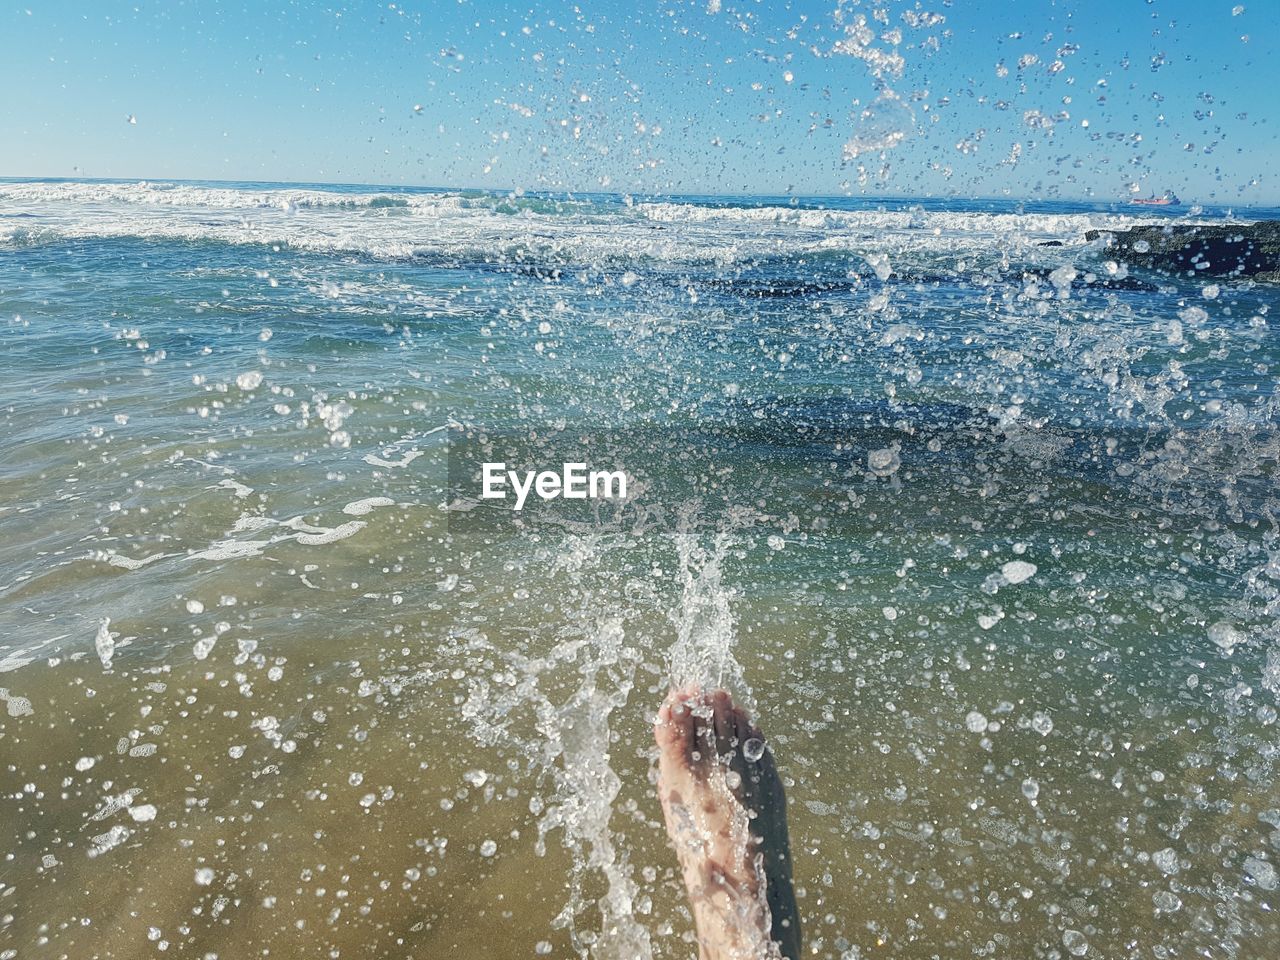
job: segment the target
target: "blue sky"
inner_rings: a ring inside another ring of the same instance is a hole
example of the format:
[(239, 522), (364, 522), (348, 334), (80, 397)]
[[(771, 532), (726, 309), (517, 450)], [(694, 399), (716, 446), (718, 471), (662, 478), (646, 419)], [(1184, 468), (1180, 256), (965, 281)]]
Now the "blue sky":
[[(9, 6), (0, 12), (1, 175), (314, 181), (624, 192), (1009, 196), (1107, 199), (1174, 189), (1187, 201), (1242, 206), (1280, 203), (1276, 103), (1280, 102), (1280, 19), (1271, 0), (948, 0), (781, 2), (746, 0), (567, 2), (246, 3), (104, 1)], [(864, 58), (838, 50), (861, 15), (871, 29)], [(865, 148), (850, 159), (849, 142)]]

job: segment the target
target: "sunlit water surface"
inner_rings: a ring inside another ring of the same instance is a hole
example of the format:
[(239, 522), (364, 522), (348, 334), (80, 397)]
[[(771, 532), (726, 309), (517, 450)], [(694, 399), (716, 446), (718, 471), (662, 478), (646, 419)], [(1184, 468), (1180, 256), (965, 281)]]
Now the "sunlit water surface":
[[(817, 958), (1268, 957), (1279, 940), (1280, 793), (1275, 772), (1280, 688), (1276, 287), (1129, 273), (1083, 232), (1131, 223), (1129, 212), (1055, 205), (669, 200), (523, 197), (254, 185), (0, 182), (0, 794), (0, 957), (691, 957), (691, 925), (652, 789), (651, 716), (673, 677), (727, 683), (757, 710), (786, 780), (806, 948)], [(664, 517), (560, 524), (552, 504), (530, 525), (461, 497), (450, 451), (480, 437), (599, 437), (660, 491)]]

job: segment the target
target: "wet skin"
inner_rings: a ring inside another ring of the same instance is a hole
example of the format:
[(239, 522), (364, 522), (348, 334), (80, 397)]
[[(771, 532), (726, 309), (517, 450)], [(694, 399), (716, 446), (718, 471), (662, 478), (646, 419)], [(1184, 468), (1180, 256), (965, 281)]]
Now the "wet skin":
[(702, 960), (755, 960), (765, 958), (796, 960), (800, 955), (801, 933), (793, 889), (783, 787), (762, 733), (725, 690), (706, 691), (690, 686), (672, 690), (660, 709), (654, 730), (659, 750), (658, 790), (669, 834), (677, 852), (694, 916)]

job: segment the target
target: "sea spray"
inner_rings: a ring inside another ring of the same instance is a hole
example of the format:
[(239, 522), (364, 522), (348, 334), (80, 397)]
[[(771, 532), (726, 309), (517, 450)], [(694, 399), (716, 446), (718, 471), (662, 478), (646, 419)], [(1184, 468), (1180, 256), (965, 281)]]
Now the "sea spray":
[(584, 908), (582, 882), (585, 873), (598, 872), (604, 879), (608, 889), (596, 902), (601, 915), (599, 933), (587, 939), (575, 934), (574, 940), (583, 956), (588, 955), (583, 944), (592, 943), (591, 955), (602, 960), (644, 960), (651, 956), (649, 931), (635, 918), (633, 904), (640, 893), (625, 851), (617, 848), (610, 823), (622, 782), (609, 764), (610, 716), (627, 703), (638, 654), (626, 645), (621, 621), (612, 618), (601, 621), (592, 645), (579, 648), (596, 652), (579, 664), (580, 684), (565, 703), (556, 706), (545, 700), (540, 706), (538, 727), (552, 751), (558, 751), (556, 799), (539, 823), (540, 843), (550, 830), (563, 830), (565, 844), (573, 849), (575, 871), (572, 878), (570, 899), (556, 922), (573, 930), (577, 916)]
[(683, 592), (675, 615), (676, 637), (669, 654), (669, 670), (673, 687), (695, 685), (704, 689), (728, 689), (749, 712), (754, 713), (755, 706), (741, 666), (734, 655), (735, 636), (732, 606), (733, 592), (723, 584), (723, 563), (734, 542), (734, 535), (728, 532), (717, 532), (706, 543), (694, 533), (678, 533), (674, 537), (679, 564), (679, 581)]
[[(556, 927), (567, 930), (579, 955), (608, 960), (645, 960), (651, 955), (649, 930), (636, 918), (633, 905), (640, 894), (626, 851), (617, 845), (611, 820), (622, 783), (610, 764), (611, 716), (627, 705), (642, 658), (639, 648), (628, 643), (623, 620), (614, 612), (603, 584), (609, 579), (600, 566), (617, 542), (604, 538), (570, 536), (560, 545), (551, 562), (567, 578), (572, 612), (551, 648), (540, 656), (499, 647), (474, 631), (460, 639), (459, 662), (476, 662), (477, 652), (503, 659), (503, 674), (516, 682), (496, 683), (474, 673), (468, 680), (468, 695), (461, 712), (477, 739), (486, 746), (513, 744), (537, 767), (540, 779), (550, 784), (550, 799), (532, 801), (531, 810), (538, 813), (536, 851), (543, 856), (548, 839), (556, 833), (572, 858), (568, 900), (554, 922)], [(584, 891), (592, 877), (603, 880), (605, 892), (592, 901)], [(593, 904), (599, 911), (599, 921), (583, 923)], [(519, 718), (534, 715), (533, 737)]]
[[(639, 637), (631, 638), (609, 590), (618, 574), (609, 568), (636, 545), (621, 537), (569, 536), (559, 543), (550, 560), (566, 579), (571, 613), (549, 650), (504, 649), (482, 632), (462, 630), (455, 637), (457, 662), (474, 664), (498, 657), (502, 682), (473, 670), (467, 680), (468, 694), (460, 712), (475, 738), (486, 747), (513, 745), (536, 766), (550, 796), (532, 803), (538, 817), (536, 851), (543, 854), (555, 835), (572, 856), (569, 895), (554, 924), (569, 931), (578, 954), (608, 960), (643, 960), (651, 955), (650, 933), (634, 909), (638, 899), (650, 893), (639, 887), (626, 848), (620, 845), (612, 821), (622, 785), (609, 757), (613, 718), (630, 704), (638, 671), (651, 672), (652, 650), (643, 650)], [(667, 620), (676, 631), (665, 656), (670, 684), (730, 689), (747, 710), (754, 710), (752, 695), (734, 651), (733, 591), (724, 584), (723, 564), (737, 544), (739, 534), (726, 530), (712, 534), (674, 533), (657, 543), (655, 553), (675, 553), (677, 594)], [(603, 881), (604, 892), (592, 899), (585, 891)], [(635, 558), (621, 560), (625, 570), (644, 566)], [(524, 718), (534, 717), (532, 732)], [(588, 920), (594, 906), (599, 919)]]
[(115, 640), (118, 634), (110, 630), (111, 618), (103, 618), (100, 622), (95, 638), (95, 649), (104, 670), (111, 670), (115, 650)]

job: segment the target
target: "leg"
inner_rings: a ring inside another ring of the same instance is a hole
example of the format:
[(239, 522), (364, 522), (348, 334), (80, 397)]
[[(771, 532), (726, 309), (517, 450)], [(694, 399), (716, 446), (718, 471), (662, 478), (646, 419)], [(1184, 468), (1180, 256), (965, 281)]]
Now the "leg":
[(800, 953), (800, 929), (792, 884), (783, 787), (761, 733), (725, 691), (704, 692), (691, 687), (670, 692), (659, 713), (654, 733), (659, 747), (659, 793), (669, 834), (677, 851), (694, 916), (703, 960), (797, 960)]

